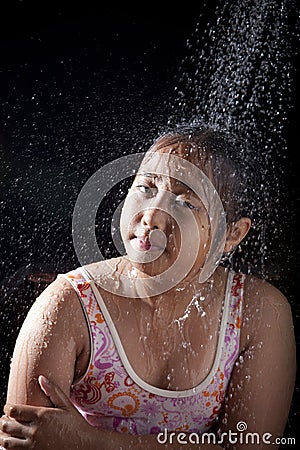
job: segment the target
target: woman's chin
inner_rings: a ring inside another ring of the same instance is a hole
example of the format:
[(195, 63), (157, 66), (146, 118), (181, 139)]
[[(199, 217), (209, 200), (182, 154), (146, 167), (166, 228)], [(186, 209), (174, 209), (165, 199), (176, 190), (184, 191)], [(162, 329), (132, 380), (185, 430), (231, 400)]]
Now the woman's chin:
[(141, 274), (139, 275), (143, 276), (152, 277), (160, 275), (164, 272), (171, 267), (172, 263), (169, 262), (165, 251), (163, 252), (147, 252), (138, 252), (132, 251), (132, 248), (130, 248), (125, 255), (126, 259), (130, 261), (131, 266), (137, 269)]
[(145, 246), (137, 239), (132, 239), (127, 242), (125, 246), (128, 258), (134, 263), (141, 264), (156, 264), (164, 253), (165, 253), (165, 249), (158, 246), (150, 245)]

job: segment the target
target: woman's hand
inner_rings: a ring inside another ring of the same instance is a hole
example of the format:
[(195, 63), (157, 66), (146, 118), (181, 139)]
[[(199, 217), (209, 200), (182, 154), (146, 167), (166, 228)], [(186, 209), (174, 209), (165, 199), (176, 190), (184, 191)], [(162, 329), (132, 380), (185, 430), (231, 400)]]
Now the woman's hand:
[(65, 394), (59, 388), (44, 377), (40, 375), (39, 380), (39, 384), (42, 390), (50, 399), (54, 407), (41, 407), (26, 405), (15, 405), (7, 404), (4, 409), (5, 414), (0, 420), (0, 443), (4, 448), (15, 449), (36, 449), (41, 450), (58, 449), (62, 450), (95, 448), (95, 444), (92, 443), (93, 438), (95, 442), (95, 430), (90, 426), (73, 405)]

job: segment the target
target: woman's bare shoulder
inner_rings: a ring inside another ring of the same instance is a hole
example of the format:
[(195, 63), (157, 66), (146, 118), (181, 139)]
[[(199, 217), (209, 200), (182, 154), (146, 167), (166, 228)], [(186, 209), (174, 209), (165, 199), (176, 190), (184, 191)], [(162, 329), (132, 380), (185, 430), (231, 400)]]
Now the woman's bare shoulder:
[(73, 305), (74, 301), (77, 297), (76, 291), (68, 280), (63, 276), (58, 275), (55, 280), (50, 283), (40, 294), (37, 298), (35, 304), (42, 304), (47, 305), (48, 308), (60, 308), (64, 309), (69, 307)]
[(123, 259), (122, 257), (115, 257), (117, 258), (113, 258), (105, 260), (95, 262), (84, 266), (84, 268), (89, 274), (93, 279), (97, 280), (103, 277), (110, 276), (112, 272), (118, 271)]
[(76, 361), (86, 347), (88, 340), (88, 332), (85, 323), (85, 318), (76, 293), (66, 278), (58, 276), (36, 299), (28, 313), (23, 323), (16, 341), (11, 368), (8, 395), (9, 402), (13, 402), (37, 405), (48, 405), (49, 402), (42, 393), (38, 384), (38, 376), (42, 374), (56, 382), (64, 392), (68, 393), (73, 379)]
[[(47, 286), (36, 299), (29, 312), (27, 318), (27, 322), (34, 317), (40, 320), (46, 316), (49, 321), (55, 326), (55, 329), (64, 329), (66, 323), (72, 332), (73, 324), (82, 323), (85, 319), (82, 311), (82, 307), (78, 298), (78, 295), (74, 288), (68, 279), (63, 276), (58, 275), (56, 279)], [(75, 329), (74, 334), (76, 336), (76, 328), (74, 324)]]
[(252, 275), (247, 275), (245, 282), (243, 316), (243, 335), (249, 335), (256, 336), (257, 339), (260, 339), (267, 334), (275, 337), (276, 333), (287, 333), (293, 334), (293, 318), (290, 304), (286, 296), (276, 287), (271, 283), (256, 276)]
[(290, 307), (288, 300), (284, 294), (279, 289), (269, 282), (254, 275), (247, 275), (245, 281), (245, 288), (244, 293), (245, 303), (250, 307), (257, 307), (261, 308), (267, 305), (272, 306), (284, 307), (289, 309)]
[(56, 278), (46, 287), (44, 291), (41, 292), (40, 296), (48, 295), (51, 293), (55, 294), (61, 297), (62, 296), (72, 295), (75, 292), (70, 282), (64, 275), (66, 274), (58, 274)]

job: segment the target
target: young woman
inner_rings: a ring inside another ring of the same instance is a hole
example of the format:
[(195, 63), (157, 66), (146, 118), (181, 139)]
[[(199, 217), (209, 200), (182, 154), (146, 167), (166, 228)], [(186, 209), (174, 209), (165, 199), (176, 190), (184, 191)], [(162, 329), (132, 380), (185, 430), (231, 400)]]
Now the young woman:
[(121, 219), (121, 232), (126, 251), (123, 257), (94, 263), (59, 276), (41, 295), (31, 309), (18, 337), (12, 362), (5, 414), (2, 418), (0, 444), (6, 448), (114, 449), (119, 448), (182, 448), (266, 448), (271, 442), (277, 449), (288, 417), (295, 380), (295, 345), (291, 311), (286, 298), (273, 286), (255, 276), (238, 273), (221, 265), (222, 254), (233, 252), (250, 230), (253, 199), (248, 198), (254, 187), (239, 161), (238, 146), (224, 133), (199, 126), (179, 127), (159, 137), (144, 158), (125, 201)]

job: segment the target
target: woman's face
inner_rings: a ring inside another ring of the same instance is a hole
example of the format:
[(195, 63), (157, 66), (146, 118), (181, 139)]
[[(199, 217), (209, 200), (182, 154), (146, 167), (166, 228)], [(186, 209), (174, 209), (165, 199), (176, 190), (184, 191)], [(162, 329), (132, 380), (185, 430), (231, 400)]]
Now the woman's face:
[[(201, 200), (190, 187), (191, 179), (187, 184), (176, 178), (176, 171), (180, 170), (178, 160), (173, 164), (172, 155), (183, 157), (179, 152), (167, 147), (147, 154), (143, 161), (125, 201), (121, 217), (121, 233), (128, 257), (133, 261), (135, 266), (150, 276), (155, 276), (165, 271), (173, 265), (179, 257), (181, 267), (187, 267), (187, 273), (198, 271), (203, 265), (210, 246), (210, 224), (207, 212)], [(151, 154), (159, 154), (169, 154), (167, 164), (165, 159), (161, 162), (151, 162)]]

